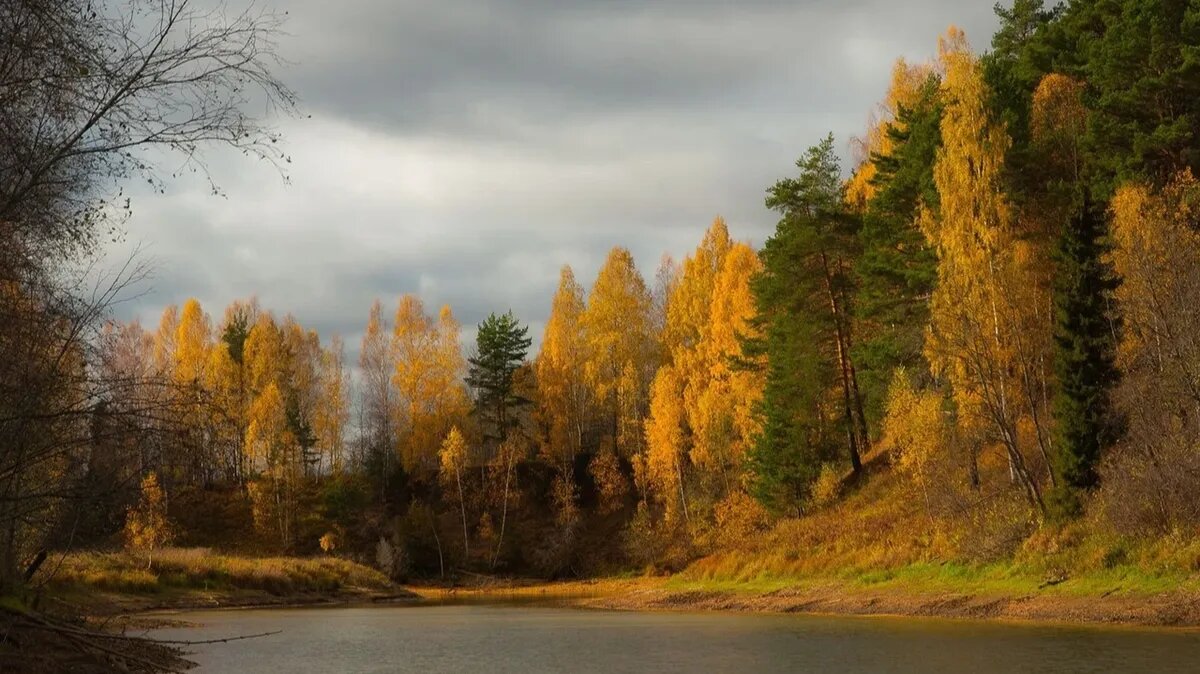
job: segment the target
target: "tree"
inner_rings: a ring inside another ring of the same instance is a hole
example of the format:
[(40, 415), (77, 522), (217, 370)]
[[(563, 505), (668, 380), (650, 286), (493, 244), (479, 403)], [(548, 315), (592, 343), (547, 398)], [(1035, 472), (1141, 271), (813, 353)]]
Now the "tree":
[(212, 345), (211, 320), (197, 300), (189, 298), (184, 304), (179, 316), (174, 342), (174, 361), (171, 373), (180, 413), (175, 422), (181, 450), (185, 453), (177, 467), (182, 470), (192, 484), (211, 483), (213, 462), (207, 438), (211, 417), (208, 406), (208, 392), (211, 388), (209, 368)]
[(638, 450), (642, 437), (641, 426), (645, 411), (647, 390), (655, 368), (653, 338), (649, 331), (651, 296), (627, 249), (618, 247), (611, 250), (592, 287), (582, 320), (588, 352), (585, 368), (585, 375), (602, 425), (601, 432), (611, 437), (620, 456), (630, 456)]
[(394, 322), (391, 349), (394, 366), (392, 381), (398, 396), (399, 426), (407, 428), (399, 447), (405, 470), (436, 469), (438, 443), (468, 410), (468, 398), (462, 382), (465, 365), (459, 342), (459, 326), (448, 306), (443, 307), (436, 322), (425, 314), (423, 304), (416, 296), (406, 295), (401, 298)]
[(314, 433), (333, 474), (340, 474), (345, 468), (344, 450), (345, 432), (349, 422), (350, 410), (350, 379), (344, 363), (344, 346), (340, 337), (334, 336), (331, 341), (329, 348), (321, 353), (320, 372), (320, 398), (314, 418)]
[(1045, 181), (1039, 193), (1033, 193), (1030, 200), (1045, 215), (1062, 221), (1057, 227), (1052, 263), (1044, 266), (1053, 267), (1055, 392), (1052, 406), (1055, 428), (1052, 461), (1054, 490), (1050, 498), (1055, 515), (1063, 517), (1079, 514), (1079, 491), (1094, 486), (1097, 478), (1096, 468), (1101, 452), (1115, 441), (1118, 427), (1111, 403), (1111, 393), (1119, 378), (1114, 362), (1117, 330), (1114, 292), (1118, 285), (1109, 260), (1107, 223), (1103, 209), (1097, 208), (1086, 193), (1084, 143), (1088, 119), (1083, 83), (1055, 72), (1044, 77), (1033, 92), (1030, 128), (1032, 154), (1039, 159)]
[(245, 451), (243, 444), (247, 428), (250, 400), (250, 393), (245, 354), (245, 346), (252, 326), (257, 322), (259, 311), (256, 300), (246, 302), (237, 301), (226, 308), (223, 324), (218, 328), (219, 340), (214, 346), (210, 360), (210, 373), (212, 380), (213, 413), (217, 418), (217, 432), (220, 436), (218, 443), (225, 446), (224, 461), (228, 473), (241, 484), (246, 478)]
[(888, 394), (886, 412), (883, 422), (883, 445), (893, 450), (896, 466), (909, 477), (919, 490), (932, 520), (933, 514), (931, 491), (939, 482), (944, 483), (948, 481), (944, 473), (951, 443), (952, 431), (948, 427), (944, 396), (933, 390), (915, 388), (907, 371), (902, 367), (896, 369)]
[(1077, 221), (1064, 228), (1058, 250), (1055, 302), (1055, 370), (1058, 386), (1054, 401), (1056, 432), (1053, 458), (1057, 484), (1052, 501), (1059, 515), (1067, 516), (1079, 514), (1078, 491), (1095, 486), (1097, 479), (1096, 468), (1102, 451), (1115, 441), (1118, 429), (1111, 403), (1110, 391), (1117, 385), (1119, 374), (1115, 367), (1113, 296), (1118, 284), (1106, 257), (1104, 215), (1085, 203)]
[(300, 465), (306, 476), (320, 460), (317, 444), (319, 439), (314, 429), (321, 397), (320, 369), (322, 353), (318, 334), (314, 331), (305, 329), (289, 314), (285, 318), (281, 331), (284, 361), (284, 377), (281, 389), (284, 393), (290, 430), (298, 445)]
[(270, 72), (278, 63), (274, 40), (283, 18), (272, 12), (247, 12), (231, 15), (204, 9), (187, 0), (175, 0), (148, 7), (129, 1), (99, 7), (83, 0), (13, 0), (0, 9), (0, 120), (0, 215), (0, 221), (14, 227), (6, 235), (44, 244), (24, 248), (33, 255), (68, 255), (94, 245), (108, 215), (109, 196), (124, 200), (119, 184), (135, 175), (161, 187), (161, 177), (139, 149), (158, 148), (179, 154), (185, 166), (207, 172), (201, 149), (207, 144), (226, 145), (280, 165), (286, 161), (276, 134), (245, 104), (253, 95), (275, 111), (293, 112), (296, 96)]
[(845, 195), (847, 204), (856, 211), (863, 212), (876, 197), (882, 185), (886, 184), (886, 178), (881, 179), (880, 172), (881, 164), (876, 158), (894, 156), (908, 123), (903, 117), (917, 106), (924, 97), (930, 79), (937, 79), (933, 67), (928, 64), (909, 64), (903, 57), (893, 64), (891, 82), (885, 97), (878, 107), (878, 118), (873, 114), (866, 136), (855, 141), (860, 157), (860, 163), (846, 184)]
[(457, 426), (453, 426), (450, 430), (441, 446), (439, 453), (440, 466), (439, 479), (445, 487), (455, 486), (460, 508), (463, 531), (464, 563), (470, 558), (465, 499), (465, 494), (462, 481), (463, 473), (467, 469), (468, 453), (465, 439)]
[(525, 442), (519, 436), (513, 435), (501, 442), (489, 466), (492, 479), (496, 482), (502, 482), (502, 487), (496, 490), (500, 497), (501, 512), (500, 527), (495, 548), (491, 560), (491, 567), (494, 569), (499, 559), (504, 543), (510, 504), (519, 493), (512, 489), (516, 467), (527, 453)]
[(468, 360), (470, 365), (465, 382), (476, 391), (476, 405), (486, 425), (493, 429), (492, 436), (501, 444), (507, 439), (510, 427), (515, 420), (513, 410), (531, 402), (515, 395), (513, 375), (524, 361), (531, 339), (527, 336), (528, 328), (520, 325), (510, 311), (500, 317), (493, 313), (479, 325), (476, 339), (478, 352)]
[[(767, 206), (782, 214), (775, 232), (760, 253), (764, 267), (752, 284), (758, 315), (755, 323), (759, 335), (744, 346), (750, 358), (765, 358), (766, 368), (763, 401), (763, 431), (749, 457), (753, 494), (769, 507), (782, 510), (799, 509), (823, 462), (833, 459), (833, 441), (826, 431), (830, 426), (844, 432), (846, 457), (857, 471), (866, 436), (860, 396), (851, 355), (847, 300), (853, 223), (845, 211), (838, 167), (831, 134), (797, 161), (799, 176), (778, 181), (768, 192)], [(840, 384), (841, 423), (827, 419), (823, 400), (835, 381)]]
[[(252, 406), (245, 445), (250, 456), (250, 465), (259, 481), (254, 483), (251, 495), (255, 510), (255, 519), (261, 528), (273, 527), (280, 543), (286, 548), (293, 540), (296, 500), (295, 500), (300, 458), (296, 441), (290, 429), (286, 405), (283, 395), (275, 382), (270, 382), (256, 398)], [(264, 482), (270, 493), (263, 493)]]
[(1038, 367), (1047, 322), (1030, 313), (1040, 305), (1037, 297), (1028, 295), (1039, 287), (1031, 273), (1028, 245), (1017, 236), (1011, 207), (1003, 191), (1003, 162), (1009, 143), (1003, 125), (992, 119), (987, 106), (989, 91), (977, 59), (973, 56), (962, 32), (952, 28), (939, 43), (939, 54), (945, 73), (941, 92), (946, 102), (941, 122), (942, 145), (933, 172), (939, 196), (939, 213), (922, 212), (922, 229), (938, 257), (938, 281), (930, 303), (931, 323), (925, 349), (933, 374), (950, 382), (961, 425), (969, 432), (987, 432), (1005, 448), (1012, 478), (1021, 485), (1033, 509), (1040, 514), (1046, 509), (1038, 481), (1027, 466), (1018, 427), (1026, 417), (1033, 423), (1044, 456), (1048, 451), (1040, 410), (1043, 388)]
[(754, 372), (744, 366), (740, 337), (753, 331), (750, 325), (755, 309), (749, 286), (751, 277), (761, 268), (757, 255), (748, 245), (731, 241), (724, 219), (716, 217), (697, 249), (682, 262), (673, 278), (659, 284), (667, 291), (662, 331), (666, 363), (660, 368), (651, 387), (649, 414), (644, 426), (647, 450), (644, 460), (646, 483), (654, 497), (664, 503), (668, 520), (690, 520), (695, 517), (706, 518), (729, 491), (738, 488), (742, 456), (758, 431), (753, 411), (761, 394), (761, 382)]
[(581, 452), (589, 407), (589, 389), (586, 377), (586, 345), (582, 320), (585, 309), (583, 288), (576, 282), (570, 266), (564, 266), (561, 271), (559, 285), (553, 299), (535, 366), (538, 396), (537, 416), (541, 429), (541, 453), (552, 461), (564, 475), (570, 475), (575, 457)]
[(1194, 365), (1200, 361), (1200, 313), (1196, 309), (1196, 298), (1200, 296), (1200, 233), (1195, 226), (1200, 200), (1200, 183), (1186, 170), (1161, 189), (1135, 182), (1118, 188), (1111, 204), (1112, 265), (1122, 284), (1114, 291), (1122, 325), (1115, 359), (1122, 377), (1113, 397), (1125, 433), (1102, 466), (1102, 489), (1107, 512), (1121, 515), (1122, 528), (1132, 533), (1150, 530), (1165, 533), (1193, 526), (1197, 520), (1195, 471), (1198, 465), (1195, 440), (1200, 434), (1200, 371)]
[(1086, 140), (1090, 167), (1088, 173), (1092, 197), (1096, 203), (1107, 203), (1120, 183), (1143, 180), (1162, 187), (1181, 170), (1200, 171), (1200, 152), (1195, 141), (1200, 134), (1200, 70), (1195, 51), (1200, 48), (1200, 6), (1175, 0), (1123, 0), (1119, 2), (1074, 2), (1069, 6), (1062, 20), (1070, 39), (1067, 51), (1072, 48), (1082, 58), (1077, 75), (1089, 85), (1092, 116)]
[(372, 304), (360, 349), (359, 366), (362, 373), (362, 397), (361, 401), (365, 427), (359, 430), (366, 436), (370, 453), (381, 461), (385, 483), (398, 451), (396, 436), (393, 425), (396, 418), (396, 394), (393, 382), (395, 366), (389, 341), (389, 331), (382, 314), (382, 304), (377, 298)]
[(706, 387), (695, 399), (695, 410), (690, 413), (694, 430), (694, 445), (691, 451), (692, 462), (699, 468), (719, 475), (723, 490), (730, 491), (738, 485), (744, 456), (761, 430), (756, 411), (761, 401), (763, 385), (761, 367), (750, 361), (743, 348), (743, 338), (756, 338), (754, 319), (757, 313), (751, 286), (752, 279), (763, 269), (759, 257), (749, 245), (735, 242), (726, 255), (714, 285), (710, 318), (711, 322), (703, 348), (708, 366)]
[(147, 556), (147, 567), (151, 565), (153, 551), (169, 543), (174, 538), (174, 526), (168, 517), (166, 497), (158, 481), (156, 473), (148, 472), (141, 482), (139, 500), (137, 505), (128, 509), (124, 531), (126, 546), (133, 550), (144, 551)]
[(683, 385), (672, 366), (663, 366), (657, 373), (652, 388), (650, 412), (645, 424), (647, 450), (646, 457), (647, 478), (651, 488), (665, 504), (667, 520), (676, 520), (681, 514), (684, 520), (690, 520), (684, 483), (683, 466), (686, 456), (684, 429), (685, 415), (683, 400)]
[[(94, 452), (132, 443), (161, 448), (163, 423), (144, 423), (144, 419), (176, 416), (169, 402), (171, 368), (163, 367), (139, 382), (161, 394), (133, 405), (110, 406), (114, 394), (135, 388), (133, 381), (103, 381), (95, 347), (107, 313), (123, 287), (146, 276), (139, 263), (130, 263), (96, 287), (71, 271), (105, 239), (119, 235), (120, 218), (129, 210), (123, 191), (125, 180), (135, 176), (163, 188), (165, 175), (148, 160), (159, 151), (174, 151), (184, 167), (207, 173), (203, 150), (218, 143), (283, 164), (280, 139), (258, 116), (263, 109), (292, 111), (294, 96), (273, 75), (279, 15), (261, 11), (232, 15), (200, 8), (188, 1), (95, 3), (82, 0), (17, 0), (0, 4), (0, 294), (0, 461), (5, 467), (0, 483), (6, 501), (0, 511), (0, 589), (7, 594), (30, 579), (17, 564), (30, 556), (29, 545), (63, 545), (64, 522), (91, 505), (79, 488), (91, 478), (86, 468)], [(80, 647), (80, 667), (108, 671), (179, 663), (162, 649), (127, 648), (124, 639), (109, 634), (94, 640), (85, 632), (72, 638)], [(246, 105), (251, 97), (266, 105)]]
[(858, 238), (862, 250), (855, 262), (854, 326), (861, 338), (855, 342), (853, 352), (863, 393), (864, 415), (870, 428), (876, 429), (884, 413), (887, 390), (895, 368), (904, 367), (911, 372), (928, 371), (922, 350), (929, 313), (929, 301), (936, 279), (936, 257), (921, 232), (918, 219), (922, 210), (935, 215), (938, 210), (938, 195), (932, 174), (936, 153), (941, 143), (940, 125), (942, 109), (939, 87), (940, 78), (929, 69), (921, 69), (927, 76), (910, 94), (908, 77), (893, 83), (893, 90), (903, 88), (904, 94), (890, 92), (888, 97), (898, 99), (894, 115), (881, 131), (887, 141), (870, 154), (871, 181)]

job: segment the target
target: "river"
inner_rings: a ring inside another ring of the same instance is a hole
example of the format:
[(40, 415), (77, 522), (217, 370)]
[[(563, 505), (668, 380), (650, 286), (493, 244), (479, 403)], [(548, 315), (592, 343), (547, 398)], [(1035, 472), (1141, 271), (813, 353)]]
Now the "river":
[(372, 607), (228, 610), (186, 612), (171, 616), (197, 626), (155, 632), (161, 638), (199, 640), (276, 631), (280, 633), (255, 639), (189, 647), (202, 672), (261, 672), (274, 674), (318, 672), (598, 672), (735, 672), (742, 674), (765, 672), (967, 672), (980, 674), (1026, 672), (1200, 672), (1200, 632), (1189, 631), (1048, 626), (920, 619), (714, 613), (621, 612), (523, 605), (451, 604)]

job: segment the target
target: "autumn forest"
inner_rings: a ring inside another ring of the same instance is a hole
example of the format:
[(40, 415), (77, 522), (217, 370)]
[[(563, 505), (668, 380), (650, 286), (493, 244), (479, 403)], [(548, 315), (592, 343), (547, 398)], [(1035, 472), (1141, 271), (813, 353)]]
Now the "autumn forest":
[[(427, 306), (416, 293), (382, 298), (363, 308), (361, 344), (306, 328), (283, 307), (263, 307), (253, 296), (216, 308), (189, 299), (146, 322), (113, 320), (106, 304), (139, 276), (132, 262), (92, 304), (55, 275), (53, 261), (94, 244), (97, 215), (76, 190), (97, 175), (137, 174), (118, 139), (101, 154), (71, 145), (41, 172), (0, 171), (0, 292), (0, 483), (4, 588), (19, 594), (67, 550), (125, 550), (152, 566), (161, 550), (204, 548), (244, 557), (336, 557), (372, 567), (395, 582), (450, 583), (482, 577), (554, 580), (671, 572), (696, 582), (833, 577), (953, 564), (982, 573), (1001, 565), (1049, 584), (1117, 569), (1175, 579), (1191, 576), (1198, 555), (1200, 394), (1200, 182), (1200, 10), (1185, 1), (1072, 2), (1050, 9), (1037, 0), (1016, 0), (983, 52), (952, 26), (927, 62), (898, 60), (865, 129), (855, 138), (816, 137), (789, 174), (762, 188), (778, 226), (758, 249), (721, 218), (697, 224), (694, 251), (640, 270), (628, 248), (613, 247), (594, 279), (563, 266), (541, 336), (529, 334), (528, 319), (498, 305), (468, 340), (451, 306)], [(291, 106), (290, 92), (250, 60), (246, 76)], [(270, 131), (216, 139), (270, 156)], [(82, 584), (89, 570), (78, 561), (58, 572)], [(214, 140), (200, 125), (170, 143)], [(147, 91), (172, 92), (169, 67)], [(159, 144), (159, 129), (126, 132)], [(228, 110), (206, 124), (233, 124)]]

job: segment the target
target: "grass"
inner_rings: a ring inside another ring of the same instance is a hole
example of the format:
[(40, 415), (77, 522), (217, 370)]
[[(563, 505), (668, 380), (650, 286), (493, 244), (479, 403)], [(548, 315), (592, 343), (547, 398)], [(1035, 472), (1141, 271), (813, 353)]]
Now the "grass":
[(148, 563), (146, 554), (127, 552), (68, 552), (60, 565), (47, 563), (41, 572), (52, 588), (85, 590), (94, 589), (127, 594), (156, 594), (174, 590), (235, 591), (259, 591), (276, 597), (304, 593), (331, 593), (346, 589), (385, 590), (392, 586), (387, 578), (377, 571), (347, 560), (331, 557), (300, 558), (290, 557), (247, 558), (224, 555), (202, 548), (173, 548), (155, 551)]
[[(999, 597), (1022, 597), (1041, 594), (1062, 597), (1147, 596), (1179, 592), (1200, 594), (1200, 537), (1190, 534), (1153, 538), (1121, 538), (1093, 517), (1062, 527), (1029, 525), (1021, 502), (1000, 492), (972, 513), (972, 520), (931, 519), (923, 499), (915, 496), (882, 456), (874, 456), (866, 478), (840, 500), (805, 517), (781, 521), (769, 531), (733, 549), (715, 553), (697, 561), (667, 582), (667, 589), (754, 594), (813, 587), (879, 591), (913, 595), (966, 594)], [(991, 484), (1006, 484), (1002, 475), (992, 478)], [(998, 462), (991, 469), (1004, 470)]]

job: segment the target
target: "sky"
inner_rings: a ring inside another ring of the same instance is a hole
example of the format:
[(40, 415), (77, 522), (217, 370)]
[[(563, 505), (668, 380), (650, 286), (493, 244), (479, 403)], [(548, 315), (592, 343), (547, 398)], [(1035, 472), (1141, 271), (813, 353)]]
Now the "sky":
[(113, 265), (134, 249), (154, 267), (153, 277), (119, 308), (119, 317), (154, 326), (164, 306), (196, 296), (217, 321), (230, 301), (252, 296), (279, 315), (291, 312), (305, 326), (343, 337), (353, 360), (374, 298), (393, 311), (400, 294), (417, 293), (432, 313), (450, 303), (470, 342), (475, 325), (490, 313), (511, 310), (529, 326), (537, 348), (563, 263), (588, 287), (611, 246), (629, 247), (649, 284), (664, 252), (679, 260), (695, 247), (715, 215), (724, 216), (734, 238), (759, 246), (772, 233), (777, 218), (762, 205), (767, 186), (795, 172), (794, 162), (805, 149), (832, 131), (848, 173), (852, 137), (864, 133), (870, 112), (883, 96), (895, 58), (923, 61), (935, 55), (937, 38), (951, 23), (963, 28), (977, 50), (986, 49), (995, 25), (992, 0), (642, 0), (258, 0), (288, 15), (278, 52), (288, 62), (277, 74), (300, 95), (300, 115), (273, 119), (292, 158), (285, 181), (274, 167), (219, 149), (208, 153), (212, 177), (224, 194), (217, 197), (199, 175), (169, 181), (162, 195), (135, 189), (124, 240), (109, 249)]

